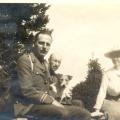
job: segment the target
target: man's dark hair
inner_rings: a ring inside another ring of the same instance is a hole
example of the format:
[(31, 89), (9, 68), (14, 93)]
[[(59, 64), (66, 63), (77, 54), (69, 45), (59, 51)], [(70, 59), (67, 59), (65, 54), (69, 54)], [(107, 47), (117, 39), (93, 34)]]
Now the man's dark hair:
[(39, 35), (42, 34), (46, 34), (50, 36), (52, 39), (52, 34), (53, 30), (45, 29), (42, 30), (35, 35), (34, 43), (35, 41), (36, 43), (36, 39), (37, 40)]

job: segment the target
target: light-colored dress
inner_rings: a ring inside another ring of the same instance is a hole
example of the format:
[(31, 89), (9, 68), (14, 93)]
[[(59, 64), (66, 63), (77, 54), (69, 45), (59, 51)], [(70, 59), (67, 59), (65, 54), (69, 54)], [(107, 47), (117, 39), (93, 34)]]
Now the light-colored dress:
[(110, 69), (104, 73), (103, 79), (101, 85), (97, 98), (96, 103), (94, 107), (94, 108), (103, 110), (103, 111), (107, 112), (109, 116), (109, 120), (120, 120), (120, 99), (114, 100), (109, 100), (105, 99), (107, 94), (109, 94), (111, 96), (119, 96), (120, 94), (120, 69), (119, 71), (113, 68), (111, 69)]

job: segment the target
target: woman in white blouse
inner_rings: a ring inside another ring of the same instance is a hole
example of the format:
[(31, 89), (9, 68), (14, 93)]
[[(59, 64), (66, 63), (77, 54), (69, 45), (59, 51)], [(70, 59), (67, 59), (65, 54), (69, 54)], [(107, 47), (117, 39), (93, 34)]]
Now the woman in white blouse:
[[(110, 58), (111, 59), (113, 63), (113, 67), (105, 72), (103, 77), (99, 92), (97, 97), (95, 107), (94, 105), (95, 111), (96, 112), (91, 113), (91, 116), (98, 116), (102, 114), (101, 111), (107, 112), (109, 117), (109, 120), (120, 120), (120, 50), (115, 50), (117, 51), (108, 52), (110, 53), (105, 54), (105, 56)], [(109, 96), (108, 99), (106, 98), (107, 94)]]

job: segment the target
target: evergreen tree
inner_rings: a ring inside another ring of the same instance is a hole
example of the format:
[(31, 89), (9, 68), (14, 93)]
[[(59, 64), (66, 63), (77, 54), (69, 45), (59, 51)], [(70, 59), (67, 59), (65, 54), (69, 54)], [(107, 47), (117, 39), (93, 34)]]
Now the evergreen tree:
[[(10, 80), (11, 76), (13, 81), (14, 80), (16, 79), (16, 61), (20, 56), (26, 52), (29, 52), (29, 50), (33, 43), (33, 38), (35, 34), (34, 33), (36, 32), (43, 31), (47, 29), (46, 26), (49, 21), (48, 15), (46, 15), (46, 11), (49, 9), (50, 5), (46, 5), (45, 3), (37, 4), (39, 3), (21, 4), (23, 3), (19, 4), (15, 3), (17, 4), (0, 4), (0, 12), (1, 16), (0, 21), (0, 86), (1, 84), (0, 89), (2, 88), (3, 83), (5, 83), (4, 85), (8, 85), (9, 84), (5, 84)], [(48, 29), (49, 33), (53, 31)], [(8, 89), (9, 87), (5, 88)], [(1, 92), (1, 93), (5, 94), (2, 92)]]
[(100, 64), (99, 64), (97, 59), (90, 59), (88, 66), (88, 71), (86, 79), (84, 82), (82, 82), (75, 87), (72, 92), (73, 93), (72, 97), (75, 99), (79, 99), (82, 100), (85, 105), (85, 106), (89, 111), (93, 111), (93, 107), (95, 103), (96, 99), (100, 86), (102, 78), (102, 70)]
[[(26, 48), (27, 50), (32, 46), (34, 38), (35, 33), (46, 30), (46, 29), (50, 32), (52, 32), (52, 30), (47, 29), (46, 26), (49, 21), (48, 15), (46, 15), (46, 9), (47, 11), (50, 6), (51, 5), (48, 5), (44, 4), (46, 3), (43, 3), (39, 4), (30, 4), (26, 6), (29, 8), (29, 12), (27, 13), (27, 15), (28, 16), (23, 16), (19, 19), (16, 18), (17, 29), (18, 29), (16, 36), (17, 40), (16, 45), (15, 43), (15, 47), (17, 51), (17, 54), (18, 52), (21, 56), (22, 53), (26, 52)], [(29, 13), (30, 13), (29, 15), (28, 13)]]
[[(46, 12), (50, 6), (51, 5), (47, 5), (44, 3), (39, 4), (37, 3), (33, 3), (29, 4), (1, 4), (0, 7), (1, 7), (0, 11), (3, 16), (7, 16), (0, 19), (0, 23), (5, 27), (8, 23), (10, 23), (10, 27), (13, 28), (9, 30), (6, 26), (6, 29), (4, 30), (0, 30), (0, 66), (2, 66), (2, 69), (6, 70), (9, 75), (13, 74), (12, 73), (12, 71), (15, 66), (15, 60), (21, 55), (28, 50), (29, 47), (32, 46), (33, 41), (32, 41), (34, 36), (33, 33), (35, 32), (44, 31), (46, 28), (47, 30), (46, 25), (49, 21), (48, 15), (46, 15)], [(51, 30), (50, 32), (52, 32)]]

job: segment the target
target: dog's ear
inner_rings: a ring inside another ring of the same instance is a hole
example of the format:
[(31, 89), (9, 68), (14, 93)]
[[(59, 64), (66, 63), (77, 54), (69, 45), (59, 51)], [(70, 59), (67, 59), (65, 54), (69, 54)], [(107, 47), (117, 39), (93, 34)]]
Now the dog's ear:
[(67, 76), (70, 81), (73, 77), (74, 76), (68, 75)]

